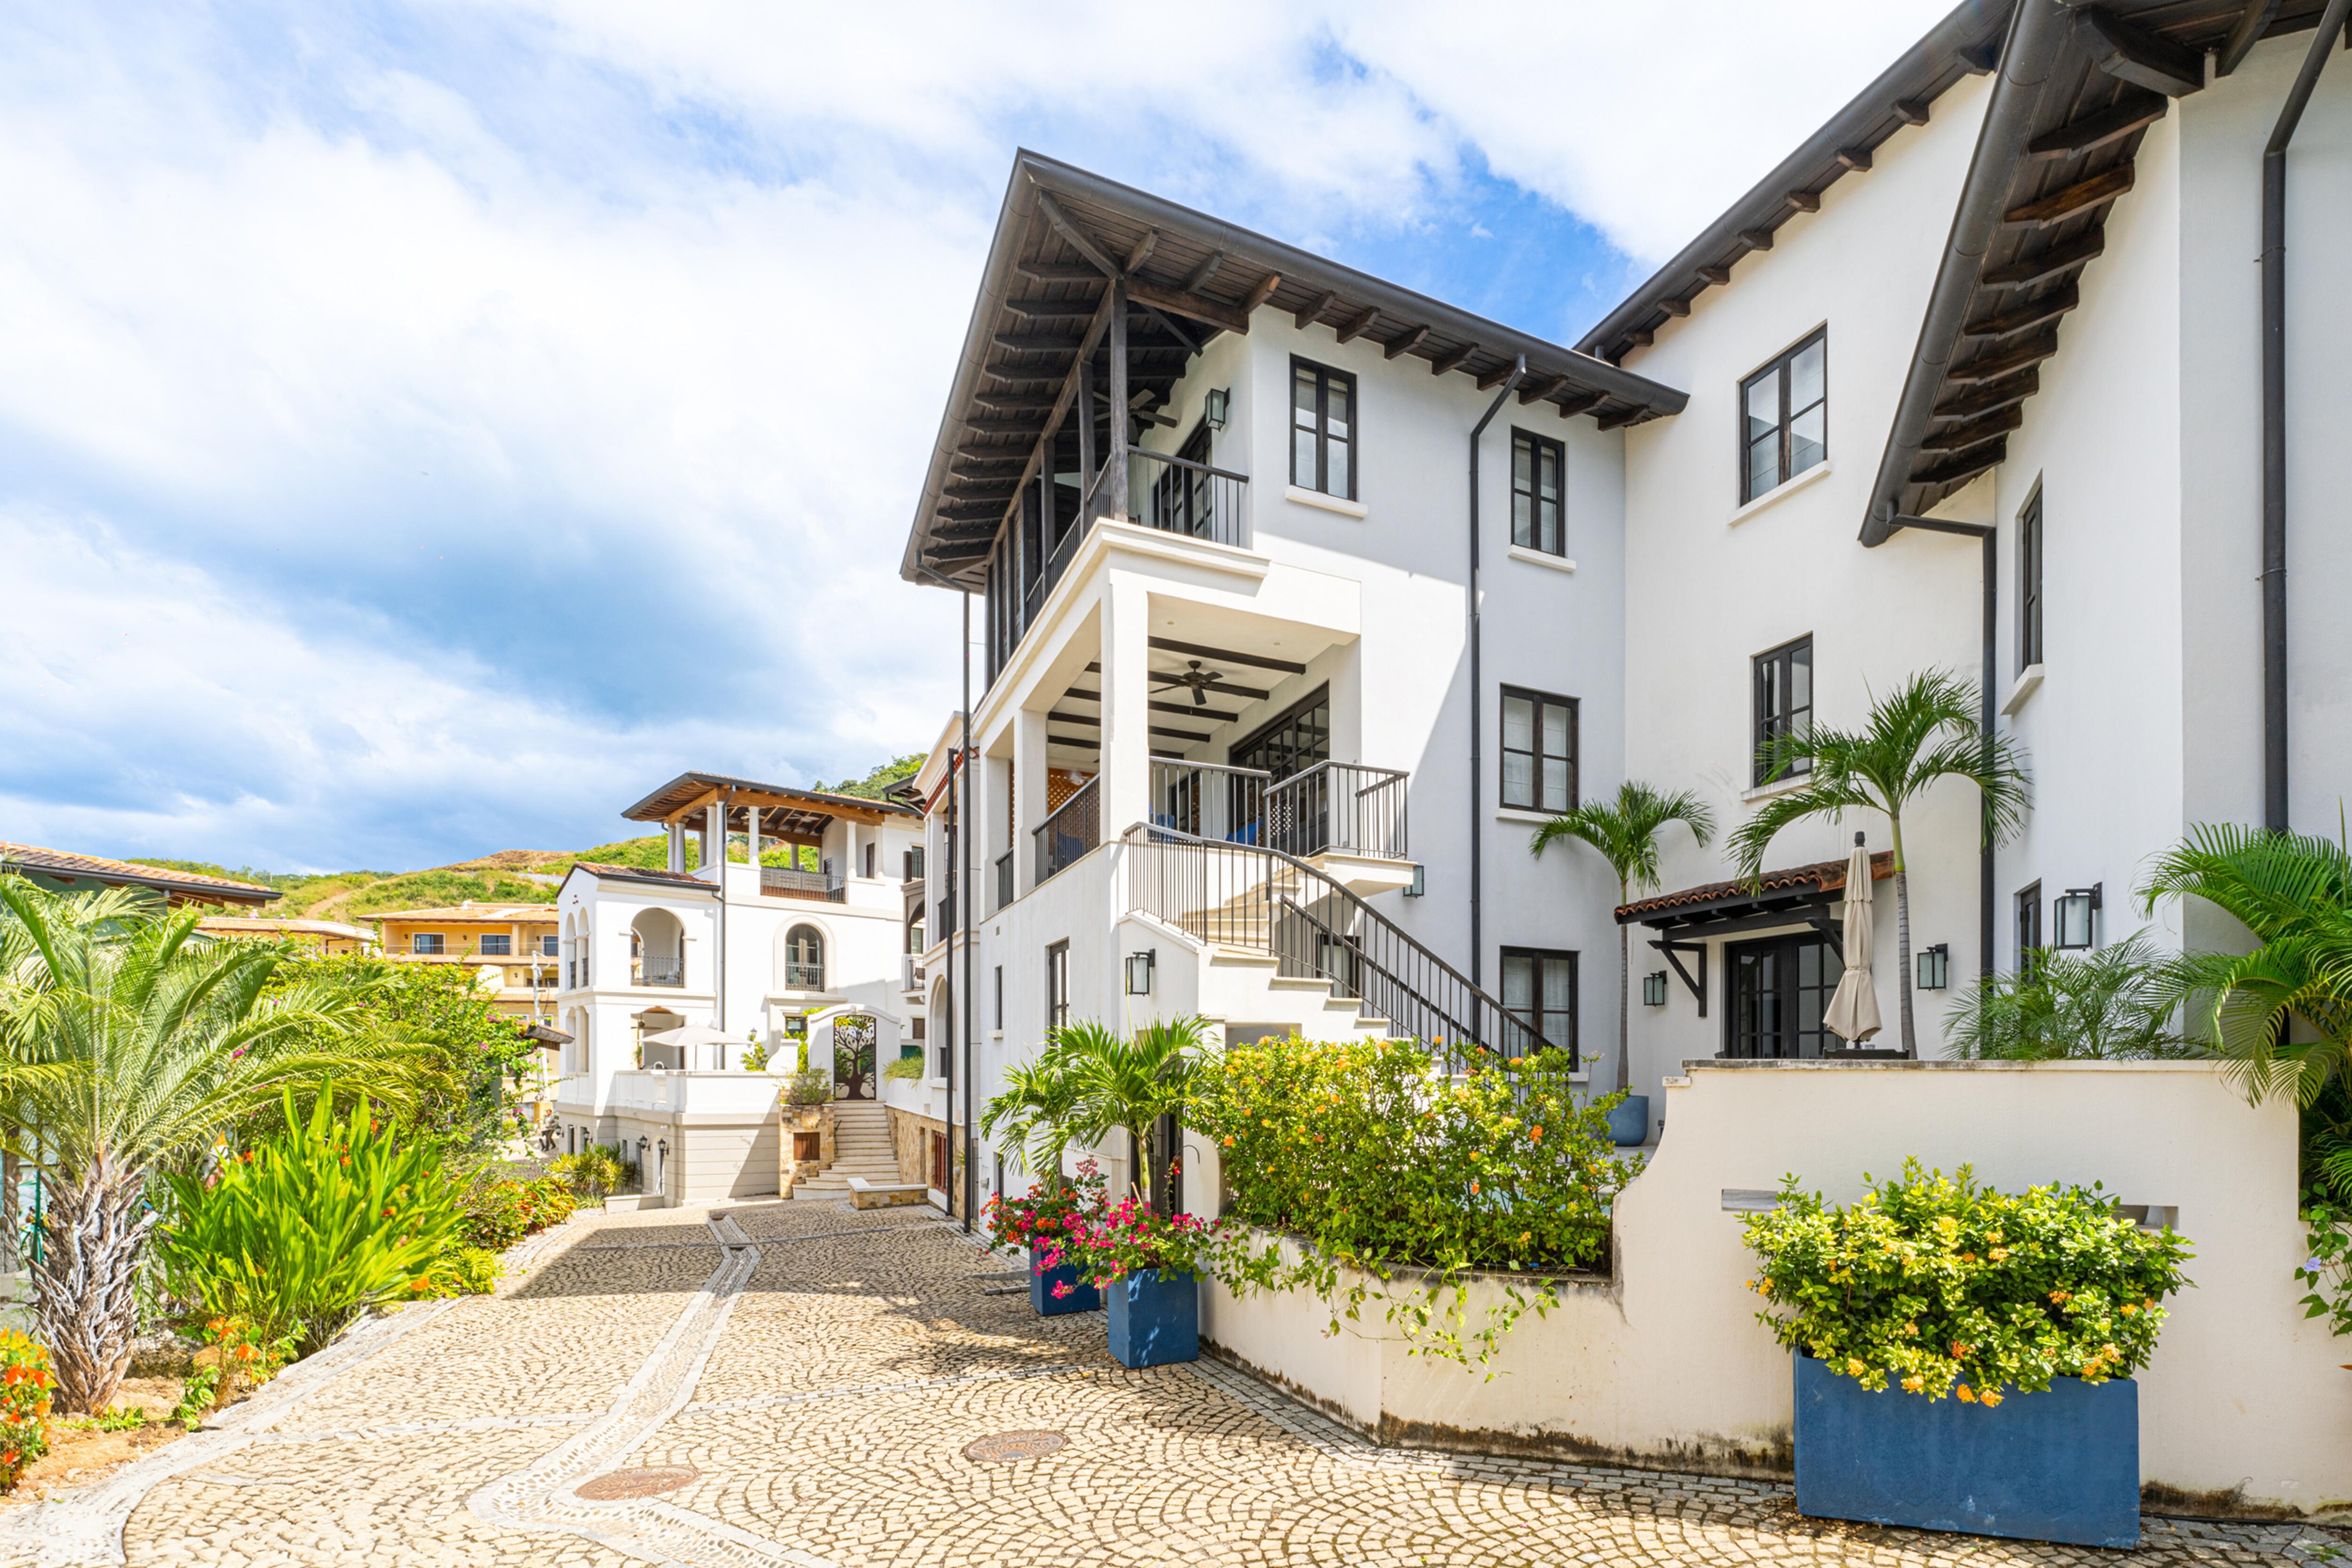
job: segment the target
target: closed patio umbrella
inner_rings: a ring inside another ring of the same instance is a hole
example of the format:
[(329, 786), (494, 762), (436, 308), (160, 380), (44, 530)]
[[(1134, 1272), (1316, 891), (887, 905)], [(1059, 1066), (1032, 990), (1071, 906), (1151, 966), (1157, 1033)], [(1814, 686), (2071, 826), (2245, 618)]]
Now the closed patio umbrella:
[(714, 1061), (723, 1062), (723, 1048), (732, 1041), (732, 1037), (703, 1026), (688, 1026), (646, 1035), (641, 1043), (650, 1046), (680, 1048), (680, 1062), (690, 1064), (694, 1059), (693, 1048), (698, 1046), (712, 1048), (706, 1053)]
[(1862, 833), (1858, 832), (1846, 872), (1843, 937), (1844, 969), (1824, 1015), (1824, 1026), (1852, 1045), (1868, 1040), (1883, 1028), (1872, 973), (1872, 864)]

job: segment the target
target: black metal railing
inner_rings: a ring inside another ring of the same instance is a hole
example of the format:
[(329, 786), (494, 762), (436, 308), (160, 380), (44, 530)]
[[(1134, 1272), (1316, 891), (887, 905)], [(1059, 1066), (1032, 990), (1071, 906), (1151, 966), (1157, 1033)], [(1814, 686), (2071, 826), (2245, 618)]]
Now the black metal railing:
[(1275, 956), (1280, 977), (1329, 980), (1335, 995), (1360, 999), (1368, 1015), (1385, 1019), (1392, 1034), (1429, 1041), (1454, 1071), (1479, 1063), (1494, 1053), (1519, 1057), (1550, 1045), (1575, 1056), (1575, 1041), (1550, 1040), (1341, 884), (1294, 855), (1273, 847), (1209, 840), (1170, 828), (1137, 826), (1127, 833), (1128, 908), (1153, 915), (1206, 943)]
[(786, 988), (823, 991), (825, 986), (823, 963), (811, 964), (788, 960), (785, 966)]
[(1013, 852), (1009, 850), (994, 861), (996, 900), (996, 907), (1001, 910), (1013, 902), (1015, 883)]
[(1034, 831), (1038, 882), (1044, 883), (1097, 847), (1101, 842), (1098, 778), (1087, 781)]
[(1327, 852), (1407, 861), (1407, 774), (1402, 771), (1327, 760), (1314, 765), (1265, 789), (1267, 842), (1289, 854), (1307, 856)]
[(684, 961), (682, 956), (641, 956), (632, 958), (632, 985), (643, 986), (680, 987), (684, 985)]
[(1156, 758), (1151, 765), (1152, 822), (1203, 840), (1255, 844), (1265, 841), (1265, 798), (1272, 777), (1266, 770)]
[(837, 903), (845, 902), (845, 879), (838, 873), (763, 866), (760, 870), (761, 894), (770, 895), (816, 898)]
[(1240, 548), (1245, 541), (1245, 488), (1248, 476), (1176, 456), (1140, 449), (1130, 450), (1129, 467), (1129, 520), (1142, 526)]

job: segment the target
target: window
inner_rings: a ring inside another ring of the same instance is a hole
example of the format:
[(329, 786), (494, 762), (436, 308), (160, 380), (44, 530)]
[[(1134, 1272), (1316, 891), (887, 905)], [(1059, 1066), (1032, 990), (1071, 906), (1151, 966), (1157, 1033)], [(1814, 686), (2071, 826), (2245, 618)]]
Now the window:
[(1264, 769), (1276, 783), (1330, 758), (1330, 715), (1328, 687), (1319, 687), (1276, 718), (1229, 748), (1228, 762), (1231, 767)]
[[(1812, 650), (1809, 635), (1757, 656), (1754, 662), (1753, 783), (1760, 786), (1776, 775), (1776, 760), (1771, 753), (1782, 737), (1803, 737), (1810, 734), (1812, 702)], [(1779, 776), (1788, 777), (1810, 772), (1811, 761), (1801, 758), (1778, 770)]]
[(869, 880), (877, 876), (877, 864), (878, 846), (869, 842), (864, 848), (863, 855), (864, 861), (863, 875)]
[[(1562, 1051), (1574, 1049), (1576, 1042), (1577, 987), (1577, 956), (1574, 952), (1505, 947), (1501, 953), (1503, 1006), (1514, 1018), (1539, 1033), (1547, 1043)], [(1526, 1054), (1533, 1042), (1521, 1038), (1506, 1055)]]
[(2016, 960), (2017, 972), (2021, 976), (2031, 971), (2035, 962), (2035, 956), (2043, 946), (2042, 900), (2042, 885), (2037, 882), (2018, 892), (2015, 897)]
[(1297, 486), (1347, 499), (1356, 499), (1354, 402), (1355, 377), (1301, 360), (1294, 360), (1293, 434), (1290, 482)]
[(821, 933), (812, 926), (803, 925), (793, 927), (787, 936), (785, 985), (788, 989), (824, 990), (824, 941)]
[(1046, 951), (1046, 1025), (1049, 1030), (1057, 1029), (1069, 1022), (1068, 963), (1068, 943), (1065, 941), (1051, 945)]
[(538, 937), (538, 952), (540, 956), (549, 957), (559, 956), (559, 936), (550, 933)]
[(2042, 495), (2038, 486), (2019, 517), (2019, 578), (2018, 667), (2020, 671), (2043, 662), (2043, 552)]
[(1577, 802), (1577, 736), (1578, 705), (1574, 699), (1504, 686), (1501, 696), (1502, 722), (1501, 802), (1504, 806), (1557, 813), (1572, 810)]
[(1003, 969), (1001, 965), (993, 967), (993, 997), (992, 1029), (1001, 1032), (1003, 1028), (1004, 997)]
[(1827, 1030), (1822, 1019), (1844, 967), (1825, 938), (1818, 936), (1790, 936), (1726, 946), (1729, 1007), (1726, 1010), (1726, 1055), (1736, 1058), (1815, 1058), (1826, 1049), (1841, 1049), (1843, 1043)]
[(904, 879), (909, 881), (922, 880), (924, 876), (924, 848), (918, 846), (904, 851)]
[(1564, 557), (1566, 551), (1561, 502), (1565, 452), (1560, 443), (1523, 431), (1512, 431), (1513, 545)]
[(1805, 340), (1742, 382), (1742, 504), (1751, 501), (1822, 463), (1826, 457), (1826, 352), (1824, 329)]
[(411, 934), (412, 955), (424, 956), (439, 956), (445, 953), (444, 935), (439, 933), (420, 933)]
[(484, 935), (480, 939), (478, 952), (485, 956), (504, 956), (512, 955), (512, 939), (510, 935)]

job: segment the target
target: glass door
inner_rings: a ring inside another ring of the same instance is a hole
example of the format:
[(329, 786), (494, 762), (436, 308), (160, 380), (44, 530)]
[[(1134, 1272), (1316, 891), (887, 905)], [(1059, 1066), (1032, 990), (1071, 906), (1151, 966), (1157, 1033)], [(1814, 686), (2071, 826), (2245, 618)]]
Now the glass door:
[(1842, 1043), (1823, 1027), (1823, 1017), (1843, 967), (1826, 938), (1817, 934), (1801, 934), (1728, 945), (1726, 953), (1727, 998), (1725, 1055), (1736, 1058), (1819, 1058), (1825, 1046)]

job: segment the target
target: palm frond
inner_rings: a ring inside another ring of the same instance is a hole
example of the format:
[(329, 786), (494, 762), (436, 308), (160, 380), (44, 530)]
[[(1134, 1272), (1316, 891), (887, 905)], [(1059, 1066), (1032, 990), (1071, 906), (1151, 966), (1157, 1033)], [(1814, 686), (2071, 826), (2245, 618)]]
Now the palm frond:
[(1710, 842), (1716, 828), (1711, 810), (1695, 791), (1664, 792), (1640, 780), (1624, 780), (1612, 800), (1583, 803), (1541, 825), (1531, 837), (1530, 852), (1538, 858), (1552, 843), (1580, 841), (1600, 853), (1616, 875), (1623, 891), (1653, 888), (1658, 883), (1659, 834), (1670, 823), (1683, 822), (1701, 848)]

